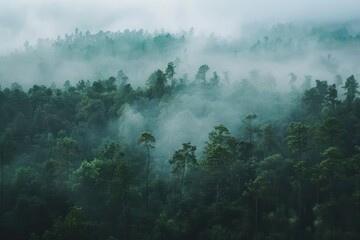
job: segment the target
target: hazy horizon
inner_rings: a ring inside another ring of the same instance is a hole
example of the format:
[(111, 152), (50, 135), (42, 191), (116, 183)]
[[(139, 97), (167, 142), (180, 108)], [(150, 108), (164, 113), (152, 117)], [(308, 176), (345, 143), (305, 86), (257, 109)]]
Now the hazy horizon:
[(35, 45), (39, 38), (50, 38), (54, 39), (67, 33), (72, 33), (77, 28), (82, 31), (96, 32), (101, 31), (122, 31), (126, 29), (143, 29), (150, 32), (162, 31), (176, 33), (193, 28), (197, 34), (214, 34), (221, 37), (238, 37), (242, 35), (244, 26), (260, 25), (269, 25), (279, 23), (294, 23), (299, 24), (303, 23), (322, 24), (352, 21), (359, 19), (360, 2), (355, 0), (347, 0), (339, 2), (318, 1), (314, 2), (309, 0), (299, 1), (274, 0), (265, 2), (257, 0), (237, 1), (233, 0), (223, 1), (195, 1), (185, 0), (181, 1), (127, 0), (123, 1), (99, 0), (89, 2), (84, 0), (69, 1), (37, 0), (31, 2), (23, 0), (3, 0), (0, 4), (0, 41), (0, 55), (8, 54), (16, 49), (22, 49), (24, 42), (29, 41), (31, 45)]

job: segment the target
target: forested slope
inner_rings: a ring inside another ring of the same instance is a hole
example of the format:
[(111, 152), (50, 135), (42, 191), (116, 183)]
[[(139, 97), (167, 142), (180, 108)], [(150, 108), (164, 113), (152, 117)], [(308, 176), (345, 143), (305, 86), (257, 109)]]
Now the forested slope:
[[(116, 72), (114, 77), (109, 76), (95, 80), (64, 81), (53, 86), (50, 76), (45, 85), (35, 84), (28, 88), (17, 82), (0, 89), (0, 138), (1, 182), (0, 239), (206, 239), (360, 239), (360, 109), (359, 84), (356, 78), (357, 72), (345, 76), (333, 73), (332, 79), (320, 80), (308, 74), (300, 78), (289, 69), (290, 82), (283, 89), (277, 86), (278, 80), (270, 74), (254, 71), (242, 78), (231, 77), (231, 72), (218, 73), (205, 63), (197, 66), (195, 73), (179, 74), (182, 62), (175, 60), (153, 69), (151, 75), (143, 77), (143, 83), (134, 86), (131, 75), (122, 70)], [(325, 37), (318, 39), (335, 48), (338, 35), (326, 35), (319, 29), (316, 34)], [(160, 35), (168, 41), (183, 42), (185, 38), (174, 38), (170, 35)], [(357, 36), (349, 36), (343, 42), (358, 44)], [(2, 59), (6, 61), (20, 57), (16, 54)], [(34, 54), (42, 48), (38, 47), (26, 54)], [(57, 40), (53, 45), (58, 48), (63, 40)], [(107, 43), (103, 54), (116, 54), (112, 50), (106, 53)], [(71, 52), (82, 52), (81, 48), (75, 47)]]

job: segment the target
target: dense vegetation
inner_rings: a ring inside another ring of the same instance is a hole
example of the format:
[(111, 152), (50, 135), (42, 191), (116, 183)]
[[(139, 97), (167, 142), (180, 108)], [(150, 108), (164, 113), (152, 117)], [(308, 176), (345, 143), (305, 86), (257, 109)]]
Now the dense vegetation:
[[(302, 83), (296, 85), (298, 77), (291, 72), (289, 90), (277, 89), (275, 77), (253, 70), (246, 78), (229, 80), (228, 73), (209, 72), (212, 66), (201, 65), (194, 76), (177, 74), (179, 61), (174, 61), (155, 71), (147, 78), (146, 84), (136, 88), (124, 71), (120, 70), (116, 76), (93, 81), (64, 82), (61, 88), (51, 85), (34, 85), (27, 89), (17, 82), (0, 90), (0, 154), (1, 174), (0, 239), (54, 240), (59, 239), (218, 239), (360, 239), (360, 111), (359, 84), (355, 77), (335, 75), (333, 79), (313, 81), (310, 75), (305, 76)], [(326, 36), (328, 43), (337, 39), (337, 34)], [(340, 40), (358, 43), (357, 36)], [(177, 121), (164, 121), (174, 115)], [(172, 41), (171, 35), (162, 35), (167, 40)], [(63, 41), (59, 39), (54, 45), (58, 45)]]
[[(325, 81), (316, 80), (316, 86), (303, 91), (292, 89), (293, 100), (291, 112), (276, 121), (259, 124), (260, 115), (250, 114), (238, 120), (243, 130), (232, 134), (221, 122), (212, 129), (203, 149), (198, 149), (190, 143), (185, 143), (175, 151), (164, 168), (153, 156), (153, 149), (166, 147), (157, 144), (154, 136), (149, 132), (141, 133), (137, 141), (145, 148), (118, 138), (118, 133), (108, 125), (122, 114), (122, 106), (128, 104), (145, 111), (158, 109), (172, 101), (175, 95), (182, 95), (194, 90), (215, 96), (222, 84), (220, 78), (205, 79), (204, 66), (200, 66), (196, 81), (185, 84), (174, 78), (174, 65), (170, 63), (165, 71), (157, 70), (150, 76), (147, 87), (134, 89), (127, 82), (127, 78), (121, 71), (118, 79), (113, 77), (91, 83), (82, 81), (73, 86), (66, 82), (63, 89), (56, 89), (35, 85), (26, 92), (17, 84), (0, 91), (1, 102), (1, 141), (0, 150), (2, 175), (1, 184), (1, 233), (3, 239), (28, 239), (32, 233), (31, 239), (138, 239), (254, 239), (358, 239), (360, 194), (359, 183), (359, 146), (360, 100), (358, 96), (358, 83), (353, 76), (348, 77), (343, 87), (345, 98), (338, 100), (338, 87)], [(282, 98), (284, 94), (269, 90), (258, 92), (250, 82), (244, 80), (238, 87), (237, 92), (251, 91), (251, 96), (270, 95), (272, 99)], [(280, 100), (278, 108), (287, 105)]]
[[(281, 69), (262, 69), (266, 64), (261, 63), (280, 63), (286, 68), (284, 75), (292, 71), (298, 74), (314, 74), (314, 70), (305, 67), (314, 64), (323, 72), (328, 71), (334, 75), (339, 74), (348, 75), (357, 74), (353, 66), (357, 62), (360, 48), (360, 40), (359, 21), (339, 24), (317, 25), (277, 24), (270, 27), (256, 26), (249, 26), (242, 35), (236, 38), (219, 38), (214, 35), (208, 36), (200, 36), (191, 30), (169, 35), (167, 32), (150, 33), (144, 30), (128, 30), (116, 32), (103, 31), (92, 33), (76, 29), (73, 33), (60, 36), (56, 39), (40, 39), (35, 43), (24, 42), (24, 47), (5, 56), (0, 56), (0, 83), (2, 87), (7, 87), (14, 82), (20, 82), (24, 88), (30, 88), (33, 84), (44, 85), (48, 86), (53, 83), (60, 87), (66, 79), (73, 83), (83, 79), (93, 81), (115, 75), (121, 69), (131, 76), (132, 84), (137, 87), (143, 84), (143, 80), (154, 70), (176, 59), (181, 60), (184, 64), (177, 67), (178, 76), (185, 74), (193, 74), (201, 64), (206, 63), (219, 73), (223, 71), (229, 71), (234, 77), (240, 70), (248, 72), (255, 68), (261, 71), (277, 74)], [(301, 59), (301, 63), (289, 64), (296, 59)]]

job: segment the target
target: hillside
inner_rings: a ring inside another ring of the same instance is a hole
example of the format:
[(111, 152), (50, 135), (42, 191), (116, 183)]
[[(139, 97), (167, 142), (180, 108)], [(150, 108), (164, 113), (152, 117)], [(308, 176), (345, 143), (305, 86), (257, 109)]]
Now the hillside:
[(268, 28), (264, 27), (238, 38), (228, 39), (211, 36), (198, 35), (192, 31), (175, 34), (136, 31), (85, 33), (78, 30), (63, 37), (39, 40), (35, 45), (25, 44), (25, 48), (0, 58), (0, 153), (1, 173), (0, 238), (41, 240), (80, 239), (218, 239), (360, 239), (360, 127), (359, 68), (360, 32), (356, 30), (357, 22), (343, 24), (311, 26), (306, 25), (278, 24)]

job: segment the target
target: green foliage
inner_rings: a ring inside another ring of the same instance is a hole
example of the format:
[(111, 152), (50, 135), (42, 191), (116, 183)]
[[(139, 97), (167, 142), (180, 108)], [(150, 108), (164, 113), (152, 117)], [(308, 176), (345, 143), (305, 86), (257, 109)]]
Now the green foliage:
[(29, 132), (29, 125), (24, 114), (22, 113), (18, 113), (15, 118), (14, 121), (9, 124), (5, 130), (4, 137), (7, 139), (21, 143), (23, 143), (25, 141), (25, 137), (28, 136)]
[(340, 103), (340, 102), (341, 101), (337, 100), (338, 96), (338, 92), (336, 86), (336, 84), (331, 84), (333, 85), (328, 86), (327, 94), (325, 100), (327, 105), (333, 110), (336, 108), (334, 107)]
[(345, 173), (346, 165), (343, 159), (341, 159), (341, 152), (339, 148), (335, 147), (329, 147), (329, 148), (325, 150), (322, 154), (324, 158), (319, 164), (319, 177), (323, 182), (324, 180), (325, 190), (330, 193), (330, 200), (333, 201), (333, 196), (335, 189), (338, 184), (335, 182), (342, 178), (344, 173)]
[(58, 139), (56, 143), (55, 150), (59, 152), (59, 154), (65, 154), (65, 155), (69, 154), (73, 154), (77, 152), (78, 150), (78, 143), (73, 139), (69, 137), (64, 137), (59, 139)]
[(13, 186), (17, 189), (23, 193), (31, 194), (33, 192), (31, 191), (36, 191), (37, 183), (38, 185), (38, 180), (36, 174), (32, 168), (28, 167), (18, 167), (15, 172), (15, 174), (12, 181)]
[(77, 141), (69, 137), (63, 137), (58, 139), (57, 140), (54, 149), (57, 154), (62, 161), (65, 168), (69, 168), (71, 164), (78, 156), (79, 151), (79, 147)]
[(169, 162), (172, 166), (173, 170), (171, 171), (176, 174), (177, 173), (185, 171), (186, 167), (189, 166), (195, 165), (197, 164), (195, 152), (196, 150), (196, 146), (193, 146), (189, 143), (183, 143), (183, 145), (182, 149), (177, 150), (173, 155), (172, 159), (169, 160)]
[(308, 140), (307, 130), (308, 132), (308, 126), (307, 126), (300, 122), (291, 122), (289, 126), (288, 131), (288, 135), (287, 139), (288, 145), (291, 151), (297, 153), (297, 156), (300, 161), (303, 153), (306, 149)]
[(205, 166), (213, 173), (215, 174), (217, 178), (221, 176), (224, 172), (227, 167), (231, 164), (234, 158), (233, 146), (234, 140), (230, 133), (226, 127), (222, 125), (215, 126), (213, 131), (209, 133), (209, 141), (207, 141), (204, 150), (204, 159), (202, 163)]
[(255, 134), (259, 132), (260, 131), (258, 126), (254, 126), (254, 121), (256, 120), (257, 116), (256, 114), (250, 114), (252, 115), (247, 115), (243, 120), (244, 125), (245, 123), (245, 134), (247, 137), (250, 144), (254, 144), (253, 143), (255, 137)]
[(83, 121), (88, 123), (90, 126), (101, 127), (105, 124), (105, 107), (104, 102), (100, 99), (83, 98), (82, 100), (77, 106), (78, 111), (77, 112), (76, 117), (79, 121)]
[[(262, 76), (260, 71), (251, 71), (248, 80), (230, 82), (225, 71), (223, 83), (216, 71), (207, 79), (209, 67), (205, 64), (200, 66), (194, 80), (190, 77), (175, 78), (178, 62), (169, 62), (164, 71), (157, 70), (150, 75), (146, 86), (133, 87), (123, 71), (118, 71), (117, 77), (101, 78), (95, 81), (65, 82), (64, 88), (35, 85), (26, 92), (19, 83), (0, 91), (0, 133), (1, 191), (0, 239), (11, 239), (189, 239), (358, 239), (360, 226), (360, 156), (359, 151), (360, 101), (358, 97), (358, 84), (354, 76), (350, 76), (345, 83), (345, 100), (340, 95), (341, 76), (335, 76), (337, 85), (318, 80), (315, 87), (311, 88), (311, 76), (306, 74), (303, 86), (297, 90), (295, 73), (290, 75), (293, 87), (290, 91), (275, 91), (273, 83), (276, 79), (270, 75)], [(127, 47), (134, 50), (131, 59), (146, 51), (170, 51), (170, 46), (179, 40), (170, 35), (160, 34), (156, 39), (141, 32), (121, 33), (132, 41), (121, 46), (107, 33), (91, 35), (100, 43), (113, 44), (115, 55)], [(65, 39), (55, 41), (54, 46), (70, 56), (69, 47), (90, 59), (110, 50), (105, 47), (101, 51), (91, 41), (79, 51), (74, 44), (82, 45), (80, 32)], [(220, 119), (239, 134), (231, 135), (229, 129), (221, 124), (215, 125), (208, 135), (208, 139), (202, 139), (203, 121)], [(269, 35), (254, 46), (254, 50), (279, 46)], [(191, 139), (192, 143), (205, 141), (204, 145), (196, 146), (187, 141), (174, 151), (166, 140)], [(188, 121), (191, 127), (179, 129), (177, 121), (157, 121), (172, 119), (174, 115), (178, 121)], [(140, 133), (136, 142), (131, 142), (140, 126), (153, 131)], [(254, 112), (239, 122), (239, 114)], [(129, 123), (129, 130), (126, 124), (119, 129), (125, 118)], [(256, 87), (255, 82), (264, 85)], [(201, 153), (196, 156), (197, 148)]]
[(263, 136), (262, 138), (259, 146), (261, 150), (265, 153), (265, 156), (271, 154), (273, 154), (280, 149), (279, 143), (275, 132), (272, 124), (269, 124), (265, 126), (263, 130)]
[(161, 99), (164, 95), (166, 92), (166, 88), (167, 78), (166, 73), (158, 69), (158, 70), (151, 74), (147, 82), (147, 83), (149, 87), (148, 92), (148, 94), (147, 94), (150, 99)]
[(155, 138), (151, 133), (147, 132), (144, 132), (140, 134), (137, 140), (137, 143), (140, 144), (144, 144), (145, 147), (151, 149), (149, 148), (154, 148), (155, 146)]
[(54, 224), (50, 230), (45, 232), (40, 239), (43, 240), (63, 240), (80, 239), (78, 240), (85, 239), (91, 239), (87, 232), (89, 225), (88, 221), (84, 212), (82, 208), (76, 206), (72, 207), (65, 217), (61, 217), (56, 220)]
[(176, 226), (175, 222), (167, 218), (166, 214), (162, 213), (161, 213), (158, 219), (156, 220), (154, 228), (152, 231), (152, 235), (151, 239), (156, 240), (162, 240), (171, 239), (175, 239), (176, 233)]
[(321, 143), (328, 147), (332, 146), (336, 146), (340, 144), (341, 142), (341, 136), (343, 135), (344, 131), (342, 123), (338, 120), (334, 118), (328, 118), (322, 122), (322, 124), (319, 128), (319, 139)]
[(1, 140), (0, 143), (0, 148), (1, 166), (3, 166), (13, 160), (16, 154), (16, 147), (14, 143), (10, 141), (6, 140)]
[[(314, 115), (322, 111), (322, 109), (326, 101), (330, 101), (330, 104), (335, 104), (335, 101), (336, 95), (332, 88), (329, 88), (327, 83), (328, 82), (324, 81), (316, 80), (316, 87), (310, 88), (309, 90), (305, 90), (304, 94), (303, 99), (302, 99), (305, 105), (307, 110), (310, 114)], [(328, 89), (330, 89), (332, 92), (328, 94)]]
[(91, 186), (97, 183), (100, 179), (100, 172), (104, 164), (103, 162), (97, 159), (92, 160), (91, 162), (83, 161), (81, 164), (79, 168), (74, 171), (74, 176), (77, 182), (82, 185), (86, 186), (90, 185)]
[(114, 163), (115, 162), (120, 159), (123, 155), (123, 152), (121, 152), (120, 145), (113, 142), (106, 144), (100, 149), (99, 154), (99, 155), (102, 159), (110, 161)]
[(345, 86), (343, 87), (346, 91), (345, 96), (346, 94), (346, 100), (348, 107), (350, 106), (359, 92), (358, 91), (359, 84), (358, 83), (354, 76), (355, 75), (350, 75), (352, 76), (348, 77), (345, 83)]
[(174, 78), (175, 72), (175, 66), (173, 62), (169, 62), (165, 71), (165, 74), (168, 80), (170, 80), (172, 86), (176, 85), (175, 84)]
[(148, 215), (149, 205), (149, 184), (150, 164), (151, 158), (150, 153), (150, 149), (155, 148), (155, 138), (151, 133), (147, 132), (142, 132), (137, 139), (137, 144), (143, 144), (145, 147), (147, 151), (147, 155), (146, 174), (146, 190), (145, 194), (146, 200), (146, 215)]

